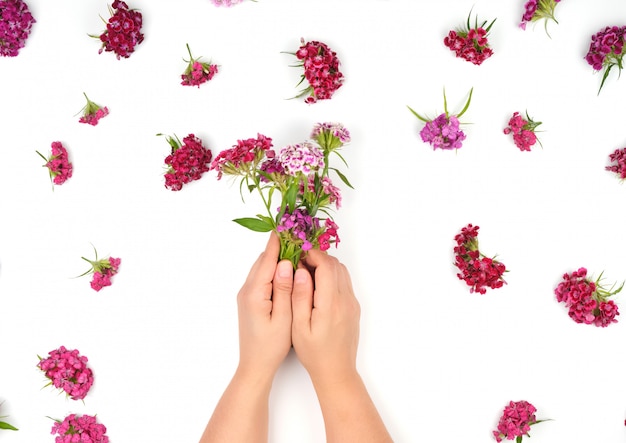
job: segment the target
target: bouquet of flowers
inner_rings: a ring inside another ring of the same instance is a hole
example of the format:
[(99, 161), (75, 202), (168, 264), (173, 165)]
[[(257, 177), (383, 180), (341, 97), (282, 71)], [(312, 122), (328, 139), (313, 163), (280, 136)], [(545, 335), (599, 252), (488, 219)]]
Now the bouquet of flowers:
[(118, 273), (119, 267), (122, 259), (110, 257), (103, 259), (98, 259), (97, 249), (94, 246), (95, 258), (93, 261), (84, 257), (80, 257), (92, 266), (89, 270), (79, 276), (80, 277), (88, 274), (93, 273), (92, 280), (90, 284), (95, 291), (100, 291), (103, 287), (110, 286), (112, 283), (111, 278)]
[(552, 20), (558, 24), (554, 14), (556, 6), (560, 3), (561, 0), (528, 0), (524, 6), (525, 10), (519, 27), (525, 30), (528, 22), (535, 22), (539, 20), (545, 20), (545, 30), (547, 34), (547, 28), (548, 20)]
[(479, 227), (468, 223), (455, 238), (456, 246), (454, 247), (455, 261), (454, 263), (460, 272), (456, 274), (459, 279), (465, 281), (470, 288), (470, 293), (477, 292), (485, 295), (487, 287), (494, 289), (502, 287), (506, 283), (502, 277), (506, 269), (504, 264), (492, 258), (487, 257), (480, 252), (477, 239)]
[(509, 122), (507, 127), (503, 130), (504, 134), (512, 134), (516, 146), (522, 151), (530, 151), (532, 146), (537, 142), (541, 145), (541, 143), (536, 136), (535, 131), (538, 126), (542, 124), (542, 122), (536, 122), (529, 117), (528, 112), (526, 112), (526, 119), (522, 118), (518, 111), (514, 113)]
[(66, 182), (70, 178), (72, 177), (73, 170), (73, 166), (69, 159), (68, 152), (61, 142), (56, 141), (51, 144), (51, 155), (47, 158), (38, 151), (36, 152), (46, 163), (42, 166), (48, 168), (51, 181), (54, 189), (54, 185), (60, 185)]
[(460, 113), (451, 115), (448, 110), (445, 89), (443, 93), (444, 99), (444, 113), (439, 115), (434, 119), (423, 117), (412, 109), (411, 107), (407, 106), (413, 115), (426, 124), (420, 132), (422, 141), (429, 143), (433, 148), (433, 150), (438, 148), (443, 150), (458, 149), (462, 147), (462, 143), (466, 137), (465, 133), (460, 128), (460, 123), (459, 119), (468, 109), (472, 98), (473, 88), (471, 88), (467, 101)]
[(83, 93), (87, 101), (87, 103), (79, 113), (82, 112), (83, 114), (79, 121), (81, 123), (85, 123), (94, 126), (98, 124), (99, 120), (109, 114), (109, 109), (105, 106), (103, 107), (93, 102), (89, 99), (85, 93)]
[(0, 0), (0, 56), (10, 57), (14, 57), (18, 55), (20, 49), (24, 47), (31, 30), (32, 26), (36, 21), (30, 12), (26, 3), (21, 0)]
[[(267, 232), (274, 230), (278, 234), (281, 246), (279, 259), (289, 259), (295, 268), (303, 253), (313, 248), (327, 250), (332, 243), (339, 244), (338, 229), (330, 214), (332, 204), (338, 209), (342, 203), (340, 189), (333, 184), (328, 172), (333, 171), (347, 186), (351, 187), (346, 177), (337, 169), (330, 166), (330, 155), (335, 154), (345, 163), (339, 149), (351, 140), (349, 131), (340, 123), (319, 123), (314, 126), (309, 140), (282, 148), (277, 152), (273, 149), (272, 140), (261, 134), (254, 138), (239, 140), (233, 148), (220, 152), (212, 162), (211, 169), (217, 171), (219, 181), (223, 174), (241, 177), (240, 192), (245, 188), (250, 192), (258, 191), (268, 215), (260, 214), (254, 217), (233, 220), (239, 224), (254, 231)], [(280, 193), (280, 204), (276, 210), (272, 199)]]
[(93, 443), (109, 443), (109, 438), (106, 434), (106, 427), (102, 424), (98, 423), (95, 416), (70, 414), (62, 421), (56, 419), (50, 434), (56, 434), (55, 443), (72, 443), (76, 442)]
[(124, 2), (119, 0), (115, 0), (109, 8), (109, 11), (111, 16), (106, 24), (106, 30), (99, 36), (92, 35), (91, 37), (98, 38), (102, 41), (102, 46), (98, 53), (107, 52), (114, 52), (118, 60), (122, 58), (128, 58), (135, 51), (135, 47), (144, 41), (144, 36), (141, 31), (142, 25), (142, 14), (138, 11), (134, 9), (129, 9), (128, 5)]
[(188, 65), (182, 76), (182, 85), (191, 86), (199, 86), (202, 84), (211, 80), (218, 71), (218, 66), (209, 62), (199, 62), (202, 57), (194, 58), (192, 54), (188, 43), (186, 46), (190, 57), (189, 61), (182, 59), (188, 63)]
[(626, 179), (626, 147), (620, 149), (616, 149), (613, 153), (609, 155), (609, 159), (613, 164), (605, 167), (606, 170), (616, 173), (620, 178), (622, 180)]
[[(0, 429), (9, 430), (13, 430), (17, 431), (18, 429), (12, 425), (6, 422), (0, 420)], [(0, 416), (0, 419), (6, 418), (6, 416)], [(1, 404), (0, 402), (0, 406), (2, 406), (3, 402)]]
[(614, 26), (612, 27), (607, 27), (592, 36), (590, 47), (585, 59), (593, 68), (596, 72), (604, 69), (602, 80), (598, 93), (599, 94), (612, 68), (617, 67), (620, 75), (623, 68), (623, 57), (626, 50), (626, 26), (619, 27)]
[[(178, 191), (182, 189), (184, 185), (193, 181), (200, 179), (204, 173), (208, 171), (212, 158), (212, 153), (209, 149), (204, 147), (201, 140), (193, 134), (189, 134), (182, 142), (175, 136), (174, 137), (166, 136), (167, 141), (171, 147), (171, 153), (166, 157), (164, 161), (167, 166), (167, 170), (165, 174), (165, 187), (173, 191)], [(163, 134), (156, 134), (159, 136)]]
[(445, 46), (455, 53), (457, 58), (462, 58), (476, 65), (480, 65), (493, 54), (493, 50), (489, 47), (488, 36), (489, 32), (496, 20), (495, 18), (490, 24), (485, 27), (487, 20), (478, 25), (478, 19), (476, 18), (473, 26), (470, 24), (471, 12), (470, 10), (465, 27), (454, 30), (450, 30), (448, 34), (444, 39)]
[(599, 327), (604, 327), (617, 322), (615, 317), (619, 315), (618, 307), (613, 300), (608, 300), (609, 297), (620, 292), (624, 285), (624, 282), (619, 288), (615, 289), (615, 284), (608, 289), (600, 284), (602, 277), (602, 272), (596, 281), (591, 281), (587, 276), (587, 269), (582, 267), (570, 274), (566, 273), (563, 276), (563, 281), (559, 284), (555, 290), (556, 300), (565, 304), (569, 310), (569, 315), (576, 323), (593, 324)]
[(68, 397), (74, 400), (81, 400), (85, 398), (93, 383), (94, 379), (92, 371), (87, 365), (88, 358), (80, 355), (78, 350), (69, 350), (62, 346), (58, 349), (50, 351), (47, 358), (42, 358), (38, 356), (39, 360), (37, 365), (45, 374), (50, 381), (46, 386), (53, 386), (58, 389), (65, 391)]
[(493, 431), (493, 435), (498, 443), (502, 442), (504, 439), (511, 440), (515, 439), (517, 443), (521, 443), (524, 435), (530, 437), (529, 432), (531, 426), (547, 420), (537, 420), (535, 415), (536, 409), (532, 404), (524, 400), (515, 402), (511, 401), (505, 408), (497, 426), (497, 429)]
[(304, 102), (311, 104), (319, 100), (330, 99), (337, 89), (341, 87), (343, 83), (344, 77), (338, 68), (340, 63), (335, 52), (330, 49), (326, 44), (318, 41), (306, 42), (301, 38), (301, 45), (296, 53), (289, 53), (296, 56), (300, 63), (291, 66), (298, 67), (303, 67), (304, 71), (297, 86), (301, 84), (306, 80), (309, 85), (297, 94), (295, 98), (297, 98), (308, 95)]

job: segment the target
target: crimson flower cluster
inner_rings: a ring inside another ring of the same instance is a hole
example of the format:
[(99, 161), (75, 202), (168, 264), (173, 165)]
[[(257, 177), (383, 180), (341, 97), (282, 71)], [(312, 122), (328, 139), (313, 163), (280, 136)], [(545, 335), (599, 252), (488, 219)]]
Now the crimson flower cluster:
[(598, 93), (599, 94), (612, 68), (617, 67), (621, 74), (623, 58), (626, 48), (626, 26), (619, 27), (614, 26), (612, 27), (607, 27), (592, 36), (590, 46), (585, 58), (588, 63), (596, 71), (604, 70), (603, 76)]
[(134, 9), (129, 9), (128, 5), (123, 1), (115, 0), (109, 9), (111, 16), (106, 25), (106, 29), (99, 37), (102, 43), (99, 53), (103, 51), (116, 53), (117, 59), (127, 58), (135, 51), (135, 47), (144, 41), (144, 36), (141, 30), (143, 22), (141, 13)]
[(35, 152), (47, 162), (42, 166), (48, 168), (51, 181), (52, 181), (53, 185), (60, 185), (66, 182), (70, 178), (72, 177), (73, 171), (73, 166), (69, 159), (68, 152), (61, 142), (56, 141), (51, 144), (51, 155), (47, 158), (38, 151)]
[(547, 26), (548, 20), (552, 20), (558, 24), (554, 14), (556, 6), (560, 3), (561, 0), (528, 0), (524, 6), (524, 13), (519, 27), (525, 30), (527, 23), (537, 21), (543, 19), (545, 20), (545, 28), (547, 33)]
[(97, 252), (94, 246), (95, 260), (90, 260), (84, 257), (80, 257), (91, 265), (90, 269), (81, 275), (82, 276), (93, 273), (92, 280), (90, 284), (92, 289), (98, 292), (103, 288), (111, 285), (112, 283), (111, 278), (118, 273), (121, 262), (120, 258), (109, 257), (104, 259), (98, 259)]
[(306, 103), (314, 103), (318, 100), (330, 99), (337, 89), (341, 87), (343, 83), (344, 77), (338, 68), (340, 63), (335, 52), (330, 49), (326, 44), (318, 41), (305, 42), (303, 38), (301, 41), (302, 45), (294, 55), (302, 62), (295, 66), (302, 66), (304, 70), (300, 83), (306, 80), (309, 86), (301, 91), (296, 97), (301, 97), (308, 94), (308, 96), (305, 100)]
[(103, 107), (93, 102), (89, 99), (85, 93), (83, 93), (87, 101), (87, 103), (81, 111), (83, 114), (79, 120), (79, 122), (95, 126), (97, 125), (100, 119), (108, 115), (110, 110), (105, 106)]
[(198, 61), (203, 57), (194, 58), (188, 45), (186, 45), (191, 60), (185, 60), (188, 64), (187, 68), (181, 76), (182, 80), (181, 84), (187, 86), (199, 86), (202, 84), (211, 80), (218, 71), (218, 66), (210, 63), (211, 62), (202, 62)]
[(50, 434), (57, 435), (54, 443), (109, 443), (109, 438), (106, 434), (107, 428), (102, 424), (98, 423), (95, 416), (85, 415), (70, 414), (62, 421), (56, 419)]
[(470, 292), (486, 293), (486, 288), (496, 289), (501, 287), (506, 283), (502, 277), (506, 269), (504, 264), (492, 258), (486, 257), (479, 251), (478, 242), (478, 233), (479, 227), (468, 223), (455, 238), (456, 246), (454, 247), (455, 259), (454, 263), (460, 272), (456, 274), (459, 279), (465, 281), (470, 288)]
[(26, 3), (21, 0), (0, 0), (0, 56), (13, 57), (18, 55), (20, 49), (24, 47), (33, 25), (36, 21), (30, 12)]
[(616, 149), (613, 153), (609, 155), (609, 159), (613, 164), (605, 167), (606, 170), (616, 173), (622, 180), (626, 179), (626, 147), (620, 149)]
[(493, 431), (493, 435), (498, 443), (505, 439), (510, 440), (516, 439), (517, 443), (521, 443), (523, 436), (530, 437), (529, 432), (532, 425), (539, 423), (546, 420), (537, 420), (535, 415), (536, 409), (532, 404), (523, 400), (518, 402), (510, 401), (505, 408), (497, 426), (497, 429)]
[(470, 24), (471, 13), (469, 13), (465, 27), (457, 30), (450, 30), (448, 34), (444, 39), (445, 46), (455, 53), (457, 58), (462, 58), (476, 65), (482, 64), (485, 60), (493, 55), (493, 50), (489, 47), (488, 36), (491, 28), (497, 19), (494, 19), (490, 24), (485, 27), (486, 21), (479, 25), (476, 18), (474, 25)]
[(587, 278), (587, 269), (582, 267), (570, 274), (566, 273), (563, 276), (563, 281), (559, 284), (555, 290), (557, 301), (564, 303), (569, 309), (568, 314), (576, 323), (593, 324), (599, 327), (604, 327), (617, 322), (615, 317), (619, 315), (618, 307), (613, 300), (608, 300), (609, 297), (621, 291), (623, 284), (615, 290), (615, 284), (609, 289), (604, 288), (600, 283), (602, 275), (594, 282)]
[(74, 400), (81, 400), (85, 398), (93, 383), (94, 379), (92, 371), (87, 365), (88, 358), (80, 355), (78, 350), (69, 350), (62, 346), (60, 348), (50, 351), (47, 358), (43, 358), (39, 357), (39, 361), (37, 365), (45, 374), (50, 381), (47, 386), (51, 385), (58, 389), (65, 391), (68, 396)]
[(411, 107), (407, 106), (411, 113), (425, 124), (420, 132), (420, 136), (423, 142), (429, 143), (435, 149), (440, 149), (445, 150), (458, 149), (462, 147), (462, 142), (466, 139), (466, 135), (460, 128), (460, 118), (468, 109), (472, 98), (473, 88), (469, 92), (468, 99), (463, 109), (457, 114), (450, 115), (447, 106), (447, 98), (444, 90), (443, 94), (444, 98), (444, 112), (434, 119), (430, 119), (422, 116), (412, 109)]
[(543, 123), (533, 121), (526, 112), (526, 120), (517, 112), (514, 113), (509, 122), (507, 127), (503, 130), (504, 134), (512, 134), (516, 146), (522, 151), (530, 151), (532, 146), (538, 141), (535, 132), (536, 128)]
[(212, 153), (210, 149), (204, 147), (201, 139), (193, 134), (190, 134), (184, 138), (182, 144), (176, 136), (172, 137), (167, 136), (166, 138), (171, 147), (171, 153), (166, 157), (164, 161), (167, 166), (167, 170), (165, 174), (165, 187), (173, 191), (180, 191), (184, 185), (193, 181), (200, 179), (204, 173), (208, 171), (212, 158)]
[[(330, 153), (334, 153), (343, 159), (338, 149), (350, 141), (349, 131), (339, 123), (319, 123), (314, 126), (308, 141), (285, 146), (277, 151), (273, 150), (272, 139), (260, 134), (255, 138), (238, 141), (236, 145), (218, 154), (210, 167), (217, 171), (219, 180), (223, 174), (242, 177), (240, 189), (258, 190), (268, 215), (259, 214), (255, 217), (240, 218), (233, 221), (247, 228), (259, 232), (277, 231), (281, 246), (279, 258), (290, 260), (295, 269), (303, 253), (314, 248), (325, 251), (333, 244), (339, 244), (338, 227), (330, 215), (331, 206), (340, 207), (341, 197), (339, 188), (333, 185), (328, 171), (333, 170), (342, 181), (350, 186), (345, 176), (335, 168), (329, 166)], [(280, 195), (280, 206), (276, 209), (271, 197)]]

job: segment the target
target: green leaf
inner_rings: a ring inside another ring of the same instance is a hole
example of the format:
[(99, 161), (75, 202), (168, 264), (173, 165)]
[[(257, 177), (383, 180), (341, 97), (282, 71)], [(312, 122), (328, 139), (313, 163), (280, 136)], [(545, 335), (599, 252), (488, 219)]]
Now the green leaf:
[(419, 119), (420, 120), (427, 123), (429, 120), (427, 118), (423, 117), (415, 111), (409, 106), (407, 104), (407, 107), (413, 115)]
[(520, 435), (521, 436), (517, 436), (516, 441), (516, 443), (520, 443), (522, 442), (522, 438), (524, 438)]
[(287, 208), (290, 212), (294, 211), (296, 207), (296, 201), (299, 189), (299, 181), (295, 181), (287, 190), (285, 194), (285, 200)]
[[(473, 86), (470, 90), (468, 99), (464, 107), (461, 111), (457, 116), (457, 118), (459, 118), (466, 112), (470, 105), (472, 97), (473, 91)], [(445, 94), (444, 97), (445, 99)]]
[(334, 168), (329, 168), (332, 169), (337, 174), (344, 184), (345, 184), (352, 189), (354, 189), (354, 188), (348, 180), (346, 176), (339, 171), (338, 169)]
[(605, 70), (601, 83), (600, 87), (597, 94), (598, 96), (606, 80), (607, 79), (611, 69), (614, 65), (612, 64), (610, 64)]
[(235, 219), (233, 221), (253, 231), (258, 232), (270, 232), (273, 228), (272, 224), (267, 223), (266, 221), (255, 218), (241, 218)]
[(1, 421), (0, 422), (0, 429), (11, 430), (13, 430), (17, 431), (18, 429), (8, 423)]

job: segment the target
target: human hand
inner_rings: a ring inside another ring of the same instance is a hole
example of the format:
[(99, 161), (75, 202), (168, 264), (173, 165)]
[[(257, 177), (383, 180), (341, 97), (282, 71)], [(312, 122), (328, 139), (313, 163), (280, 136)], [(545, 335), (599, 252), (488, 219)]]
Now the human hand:
[(266, 247), (252, 267), (246, 280), (237, 297), (239, 322), (240, 361), (238, 370), (249, 374), (253, 373), (270, 381), (291, 348), (291, 324), (292, 320), (291, 297), (293, 282), (293, 265), (287, 260), (277, 261), (280, 247), (278, 236), (272, 232)]
[(356, 358), (359, 336), (360, 306), (354, 294), (348, 269), (335, 258), (317, 250), (310, 250), (304, 260), (304, 265), (296, 270), (292, 295), (292, 340), (295, 351), (299, 359), (308, 372), (316, 388), (331, 386), (345, 381), (358, 375), (356, 368)]

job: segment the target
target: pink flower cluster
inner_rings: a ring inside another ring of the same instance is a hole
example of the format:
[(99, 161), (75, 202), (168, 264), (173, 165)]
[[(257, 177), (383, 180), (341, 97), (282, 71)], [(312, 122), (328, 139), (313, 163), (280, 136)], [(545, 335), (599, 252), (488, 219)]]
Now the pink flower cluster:
[(588, 64), (592, 66), (594, 70), (599, 71), (604, 68), (604, 73), (600, 88), (598, 94), (603, 86), (605, 81), (613, 67), (617, 66), (620, 73), (623, 67), (622, 61), (626, 47), (626, 26), (619, 27), (612, 26), (598, 32), (592, 36), (590, 46), (585, 58)]
[(331, 150), (343, 144), (349, 143), (351, 140), (351, 136), (349, 130), (339, 123), (329, 122), (325, 122), (323, 123), (316, 123), (313, 128), (310, 135), (311, 139), (316, 140), (320, 146), (324, 146), (329, 145)]
[(243, 0), (211, 0), (214, 5), (219, 6), (231, 7), (232, 6), (243, 2)]
[(497, 429), (493, 431), (493, 435), (498, 443), (505, 439), (510, 440), (517, 439), (518, 442), (521, 442), (521, 438), (528, 435), (531, 425), (538, 423), (535, 416), (536, 408), (528, 402), (523, 400), (515, 402), (511, 401), (505, 408), (497, 426)]
[(324, 223), (324, 227), (320, 227), (320, 218), (310, 216), (305, 208), (298, 208), (290, 213), (286, 212), (282, 217), (276, 229), (283, 242), (292, 248), (299, 248), (303, 251), (308, 251), (314, 247), (312, 240), (318, 245), (320, 250), (327, 251), (333, 242), (337, 246), (340, 241), (337, 233), (338, 227), (330, 218), (326, 219)]
[(18, 55), (20, 49), (24, 47), (31, 30), (32, 26), (36, 21), (30, 12), (26, 3), (21, 0), (0, 0), (0, 56), (13, 57)]
[(176, 139), (168, 136), (168, 142), (172, 147), (171, 154), (165, 158), (165, 163), (168, 167), (165, 177), (165, 187), (173, 191), (178, 191), (182, 189), (184, 185), (193, 181), (200, 179), (204, 173), (208, 171), (212, 158), (212, 153), (210, 149), (204, 147), (201, 140), (193, 134), (190, 134), (184, 138), (182, 144)]
[(89, 99), (85, 93), (83, 93), (87, 101), (87, 103), (81, 111), (83, 114), (79, 120), (80, 123), (85, 123), (93, 126), (97, 125), (100, 119), (108, 115), (110, 110), (105, 106), (103, 107), (93, 102)]
[(229, 149), (220, 152), (215, 158), (211, 164), (210, 169), (218, 171), (218, 181), (224, 173), (231, 175), (246, 175), (266, 154), (273, 159), (274, 153), (271, 149), (272, 145), (272, 139), (259, 133), (256, 138), (251, 138), (244, 140), (238, 140), (236, 145)]
[(99, 261), (97, 266), (95, 266), (91, 283), (90, 284), (95, 291), (100, 291), (103, 287), (112, 286), (111, 277), (118, 273), (119, 267), (122, 259), (118, 258), (108, 257), (110, 258)]
[(319, 146), (310, 142), (304, 142), (286, 146), (281, 148), (278, 154), (278, 159), (286, 173), (295, 177), (300, 173), (307, 175), (320, 169), (324, 169), (324, 154)]
[(456, 116), (447, 116), (443, 113), (431, 121), (428, 121), (420, 132), (421, 140), (428, 143), (435, 149), (441, 149), (445, 150), (462, 148), (462, 143), (466, 137), (465, 133), (460, 128), (460, 122)]
[(613, 300), (607, 300), (610, 296), (619, 292), (622, 288), (607, 290), (599, 284), (599, 278), (596, 282), (590, 281), (587, 277), (587, 269), (582, 267), (570, 274), (567, 273), (563, 275), (563, 281), (555, 288), (555, 293), (557, 301), (564, 303), (569, 309), (568, 315), (577, 323), (592, 324), (599, 327), (604, 327), (617, 322), (615, 317), (619, 315), (618, 307)]
[(50, 381), (49, 385), (51, 385), (66, 392), (69, 397), (74, 400), (81, 400), (85, 398), (93, 383), (94, 379), (92, 371), (87, 365), (88, 358), (80, 355), (78, 350), (67, 350), (63, 345), (60, 348), (49, 352), (48, 357), (41, 359), (37, 365), (45, 374)]
[(474, 26), (470, 25), (471, 12), (467, 20), (466, 27), (458, 30), (450, 30), (448, 34), (444, 39), (445, 46), (455, 53), (457, 58), (462, 58), (476, 65), (482, 64), (485, 60), (493, 55), (493, 50), (489, 47), (488, 36), (490, 29), (495, 22), (495, 18), (486, 28), (486, 21), (479, 26), (476, 19)]
[(525, 29), (528, 22), (536, 21), (542, 19), (550, 19), (558, 23), (555, 18), (554, 13), (555, 7), (561, 0), (528, 0), (524, 7), (525, 10), (519, 28)]
[(468, 223), (455, 238), (456, 246), (454, 247), (455, 259), (455, 264), (460, 272), (456, 274), (458, 278), (465, 281), (467, 285), (471, 287), (470, 292), (477, 292), (485, 295), (487, 287), (494, 289), (502, 287), (505, 282), (502, 277), (506, 269), (504, 264), (491, 258), (485, 256), (479, 251), (478, 244), (478, 233), (479, 227)]
[(508, 126), (503, 130), (504, 134), (512, 134), (516, 146), (522, 151), (530, 151), (532, 146), (538, 141), (534, 130), (542, 123), (540, 122), (535, 122), (526, 114), (527, 119), (525, 119), (517, 112), (515, 112), (509, 121)]
[(62, 421), (55, 421), (50, 434), (57, 435), (54, 443), (109, 443), (109, 438), (106, 434), (106, 427), (102, 424), (98, 423), (95, 416), (70, 414)]
[(50, 177), (54, 185), (60, 185), (66, 182), (70, 178), (72, 177), (73, 170), (73, 166), (69, 159), (68, 152), (61, 142), (56, 141), (51, 144), (51, 155), (47, 158), (37, 151), (36, 151), (39, 156), (43, 158), (47, 163), (42, 166), (48, 168)]
[(218, 71), (218, 66), (207, 62), (200, 62), (201, 57), (197, 58), (198, 59), (193, 58), (188, 44), (187, 48), (190, 58), (186, 69), (181, 76), (182, 80), (181, 84), (187, 86), (198, 86), (211, 80)]
[(609, 155), (609, 159), (613, 164), (605, 167), (606, 170), (616, 173), (622, 180), (626, 179), (626, 147), (620, 149), (616, 149), (613, 153)]
[(142, 24), (142, 14), (136, 10), (127, 8), (129, 7), (124, 1), (116, 0), (112, 3), (112, 7), (115, 11), (111, 10), (111, 15), (106, 26), (106, 30), (99, 37), (102, 42), (102, 46), (99, 51), (114, 52), (118, 59), (123, 58), (127, 58), (135, 51), (135, 47), (144, 41), (144, 36), (141, 32)]
[(295, 54), (298, 59), (301, 60), (304, 71), (302, 78), (307, 80), (309, 87), (303, 90), (298, 96), (309, 95), (305, 100), (306, 103), (314, 103), (318, 100), (330, 99), (336, 90), (341, 87), (344, 79), (343, 75), (339, 70), (339, 60), (335, 52), (330, 49), (326, 44), (316, 41), (311, 41), (306, 43), (302, 39), (302, 45)]

